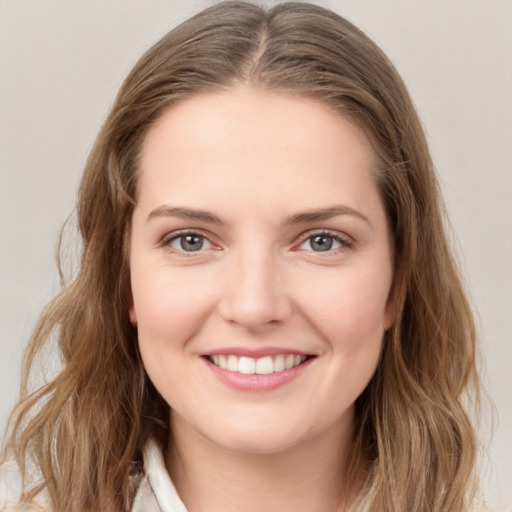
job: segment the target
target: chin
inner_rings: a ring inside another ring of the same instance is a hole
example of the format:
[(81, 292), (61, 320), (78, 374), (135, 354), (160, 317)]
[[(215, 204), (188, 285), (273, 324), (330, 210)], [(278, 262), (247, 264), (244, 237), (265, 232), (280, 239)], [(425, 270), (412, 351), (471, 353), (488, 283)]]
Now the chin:
[(289, 450), (297, 444), (297, 439), (284, 439), (273, 436), (267, 436), (263, 435), (259, 438), (246, 436), (241, 433), (228, 439), (210, 440), (226, 451), (238, 454), (255, 455), (269, 455), (281, 453)]
[(238, 423), (232, 422), (228, 425), (221, 426), (216, 432), (210, 429), (206, 436), (210, 442), (227, 451), (235, 453), (259, 455), (268, 455), (280, 453), (287, 451), (305, 442), (307, 437), (306, 432), (301, 432), (300, 426), (293, 424), (285, 425), (282, 416), (278, 423), (266, 421), (257, 421), (247, 422), (247, 420)]

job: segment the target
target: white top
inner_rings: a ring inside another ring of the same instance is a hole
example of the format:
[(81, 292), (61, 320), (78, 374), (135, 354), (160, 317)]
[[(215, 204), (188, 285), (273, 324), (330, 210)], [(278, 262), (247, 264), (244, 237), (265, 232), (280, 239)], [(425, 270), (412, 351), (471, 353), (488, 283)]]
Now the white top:
[(144, 469), (144, 473), (138, 487), (131, 512), (187, 512), (185, 506), (179, 497), (166, 469), (163, 458), (163, 454), (156, 441), (152, 439), (146, 445), (143, 451)]
[[(140, 476), (131, 512), (187, 512), (187, 509), (179, 497), (166, 469), (161, 449), (155, 440), (150, 440), (143, 449), (144, 471)], [(5, 464), (0, 469), (0, 512), (10, 512), (17, 509), (15, 496), (19, 496), (20, 484), (19, 474), (14, 464)], [(512, 507), (500, 508), (478, 508), (474, 511), (512, 512)], [(45, 510), (44, 504), (40, 506)]]
[[(180, 499), (165, 467), (162, 450), (155, 440), (150, 440), (143, 449), (144, 470), (140, 475), (133, 477), (137, 486), (135, 497), (131, 512), (188, 512)], [(0, 467), (0, 512), (13, 512), (19, 510), (17, 504), (21, 491), (21, 481), (19, 471), (14, 461), (8, 461)], [(37, 507), (26, 507), (22, 510), (49, 510), (46, 504), (45, 493), (37, 499)]]

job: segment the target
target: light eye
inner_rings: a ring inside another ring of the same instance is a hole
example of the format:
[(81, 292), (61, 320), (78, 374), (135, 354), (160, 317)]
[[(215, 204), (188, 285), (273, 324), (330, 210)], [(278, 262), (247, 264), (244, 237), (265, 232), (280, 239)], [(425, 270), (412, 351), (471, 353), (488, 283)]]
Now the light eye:
[(204, 249), (208, 249), (212, 248), (212, 244), (202, 235), (195, 233), (186, 233), (174, 237), (169, 241), (168, 245), (174, 249), (179, 251), (190, 252), (196, 252)]
[(332, 235), (324, 233), (318, 233), (309, 237), (300, 245), (300, 249), (313, 251), (316, 252), (326, 252), (338, 249), (346, 245), (338, 238)]

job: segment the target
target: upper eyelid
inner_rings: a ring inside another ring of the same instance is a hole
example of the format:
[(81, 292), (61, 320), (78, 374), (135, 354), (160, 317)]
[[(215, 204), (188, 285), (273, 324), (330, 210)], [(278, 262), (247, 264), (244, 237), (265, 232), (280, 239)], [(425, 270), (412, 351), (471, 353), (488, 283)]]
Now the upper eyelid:
[(210, 241), (214, 243), (212, 239), (214, 237), (202, 229), (198, 228), (183, 228), (185, 229), (180, 229), (172, 231), (167, 233), (163, 236), (161, 238), (162, 241), (168, 241), (181, 237), (179, 236), (184, 236), (194, 234), (201, 236)]
[(345, 233), (340, 232), (335, 230), (325, 229), (311, 229), (299, 236), (301, 243), (313, 236), (318, 235), (323, 235), (330, 236), (341, 241), (356, 243), (353, 237)]

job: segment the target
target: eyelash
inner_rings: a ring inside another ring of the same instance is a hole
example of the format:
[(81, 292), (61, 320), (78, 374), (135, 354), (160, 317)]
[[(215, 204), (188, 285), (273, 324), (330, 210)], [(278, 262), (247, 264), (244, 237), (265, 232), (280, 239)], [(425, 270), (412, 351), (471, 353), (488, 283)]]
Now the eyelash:
[(330, 248), (325, 251), (314, 251), (310, 248), (308, 251), (320, 255), (323, 253), (327, 255), (337, 254), (348, 250), (354, 247), (355, 241), (350, 237), (346, 235), (343, 235), (337, 232), (324, 229), (322, 230), (315, 230), (307, 232), (302, 236), (301, 241), (296, 247), (300, 250), (300, 247), (305, 243), (317, 237), (321, 237), (330, 238), (339, 243), (339, 247), (332, 249)]
[(185, 230), (183, 231), (175, 232), (171, 233), (163, 238), (161, 242), (161, 245), (173, 253), (183, 257), (192, 257), (199, 253), (203, 252), (202, 246), (198, 251), (185, 251), (185, 250), (172, 247), (172, 242), (177, 241), (184, 238), (188, 236), (194, 236), (200, 238), (210, 244), (211, 246), (216, 247), (216, 246), (209, 237), (202, 233), (198, 230)]
[[(321, 237), (330, 238), (341, 245), (333, 249), (330, 248), (324, 251), (316, 251), (310, 249), (305, 249), (309, 252), (321, 255), (324, 252), (328, 255), (336, 254), (347, 251), (353, 247), (355, 242), (352, 238), (329, 230), (324, 229), (322, 230), (312, 230), (302, 235), (299, 244), (295, 245), (295, 250), (299, 250), (303, 244), (317, 237)], [(187, 251), (173, 247), (171, 243), (188, 236), (194, 236), (200, 238), (205, 242), (209, 243), (213, 248), (218, 247), (209, 237), (197, 230), (185, 230), (171, 233), (163, 238), (160, 245), (173, 253), (183, 257), (192, 257), (204, 251), (202, 247), (196, 251)]]

